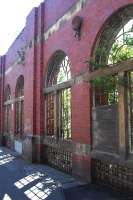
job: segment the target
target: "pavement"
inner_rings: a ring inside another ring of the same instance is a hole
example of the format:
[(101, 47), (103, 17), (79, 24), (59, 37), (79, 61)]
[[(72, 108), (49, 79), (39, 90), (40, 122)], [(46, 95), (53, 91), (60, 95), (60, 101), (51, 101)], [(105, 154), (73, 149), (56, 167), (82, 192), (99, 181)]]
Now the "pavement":
[(124, 195), (124, 194), (115, 193), (112, 191), (102, 187), (95, 185), (87, 184), (78, 180), (71, 176), (61, 172), (46, 165), (34, 164), (29, 163), (20, 158), (19, 154), (4, 147), (0, 147), (0, 200), (25, 200), (29, 199), (34, 200), (44, 200), (42, 199), (49, 200), (133, 200), (133, 196)]

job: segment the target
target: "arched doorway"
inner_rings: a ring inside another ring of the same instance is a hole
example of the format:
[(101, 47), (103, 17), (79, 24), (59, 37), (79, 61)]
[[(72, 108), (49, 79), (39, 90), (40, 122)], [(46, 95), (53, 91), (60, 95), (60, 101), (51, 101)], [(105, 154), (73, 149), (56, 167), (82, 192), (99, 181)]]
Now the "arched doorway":
[(92, 131), (93, 145), (92, 155), (93, 159), (92, 164), (93, 171), (92, 176), (96, 182), (114, 186), (116, 188), (122, 189), (123, 188), (128, 188), (130, 191), (133, 187), (133, 180), (130, 180), (129, 175), (133, 176), (133, 170), (130, 164), (126, 164), (130, 162), (133, 163), (132, 157), (133, 151), (133, 141), (132, 137), (133, 133), (133, 121), (133, 110), (132, 108), (133, 102), (132, 98), (133, 94), (133, 65), (133, 17), (133, 4), (119, 10), (108, 19), (102, 29), (100, 33), (99, 38), (95, 45), (93, 53), (93, 60), (91, 60), (92, 65), (94, 71), (97, 70), (97, 76), (92, 80), (93, 92), (92, 124)]

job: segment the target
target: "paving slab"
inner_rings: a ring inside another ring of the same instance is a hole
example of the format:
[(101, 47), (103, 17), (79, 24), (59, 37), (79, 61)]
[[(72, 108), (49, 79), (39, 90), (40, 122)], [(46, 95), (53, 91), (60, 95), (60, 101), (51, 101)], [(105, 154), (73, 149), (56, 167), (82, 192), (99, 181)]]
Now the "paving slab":
[(34, 200), (44, 200), (42, 199), (51, 200), (133, 200), (133, 197), (127, 195), (115, 193), (109, 190), (99, 186), (93, 185), (89, 185), (86, 183), (78, 180), (71, 176), (57, 170), (46, 165), (36, 164), (32, 164), (25, 161), (21, 158), (19, 154), (4, 147), (0, 147), (0, 200), (25, 200), (29, 199)]

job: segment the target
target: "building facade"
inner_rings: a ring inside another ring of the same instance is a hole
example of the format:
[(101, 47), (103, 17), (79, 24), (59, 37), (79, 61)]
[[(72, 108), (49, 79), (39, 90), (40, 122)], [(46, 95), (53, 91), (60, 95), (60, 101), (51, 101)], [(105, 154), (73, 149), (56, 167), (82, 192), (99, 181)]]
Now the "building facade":
[[(125, 86), (120, 85), (116, 93), (118, 97), (116, 102), (109, 100), (110, 93), (106, 94), (101, 88), (94, 88), (90, 80), (102, 73), (105, 75), (110, 73), (119, 77), (126, 77), (132, 87), (132, 71), (133, 61), (125, 62), (122, 66), (116, 66), (114, 71), (106, 69), (100, 72), (93, 70), (91, 63), (92, 58), (97, 65), (107, 65), (110, 51), (116, 37), (120, 31), (127, 23), (133, 19), (133, 0), (66, 0), (68, 1), (58, 0), (46, 0), (38, 7), (33, 9), (27, 18), (25, 27), (9, 49), (6, 55), (0, 57), (0, 68), (1, 72), (0, 83), (0, 123), (1, 143), (9, 148), (14, 149), (21, 154), (24, 158), (34, 162), (42, 162), (89, 181), (104, 182), (108, 184), (116, 185), (121, 188), (133, 189), (133, 160), (132, 149), (133, 145), (132, 136), (132, 89), (126, 94)], [(104, 53), (99, 54), (99, 50)]]

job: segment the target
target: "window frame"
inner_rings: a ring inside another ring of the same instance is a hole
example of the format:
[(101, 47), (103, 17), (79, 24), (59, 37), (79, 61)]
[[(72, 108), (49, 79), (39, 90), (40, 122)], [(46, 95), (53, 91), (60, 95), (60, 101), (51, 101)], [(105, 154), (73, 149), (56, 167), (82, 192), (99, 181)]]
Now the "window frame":
[(7, 87), (6, 85), (5, 92), (4, 107), (4, 132), (8, 134), (11, 132), (11, 105), (12, 107), (11, 98), (11, 90), (9, 84)]
[(24, 132), (24, 77), (22, 76), (21, 75), (18, 79), (16, 87), (15, 106), (15, 134), (18, 135), (22, 136)]
[[(47, 75), (46, 84), (45, 82), (46, 87), (44, 88), (45, 102), (45, 128), (46, 136), (50, 136), (57, 139), (66, 140), (71, 140), (72, 138), (71, 124), (70, 127), (70, 133), (71, 137), (66, 137), (60, 133), (64, 131), (64, 127), (63, 129), (62, 127), (62, 123), (61, 110), (61, 97), (60, 97), (62, 92), (70, 90), (70, 97), (71, 95), (71, 88), (73, 84), (73, 79), (71, 79), (71, 75), (70, 74), (70, 79), (64, 81), (60, 83), (55, 83), (55, 78), (54, 76), (58, 77), (57, 75), (60, 69), (56, 67), (60, 65), (55, 61), (55, 64), (54, 62), (54, 61), (59, 54), (61, 52), (57, 52), (53, 57), (51, 60), (51, 62), (49, 65)], [(50, 97), (51, 94), (53, 97), (54, 110), (53, 117), (54, 123), (53, 121), (54, 129), (54, 130), (52, 134), (48, 134), (48, 132), (49, 132), (47, 127), (48, 125), (48, 120), (47, 122), (48, 116), (48, 103), (49, 103), (47, 99)], [(67, 57), (69, 65), (69, 68), (71, 68), (71, 64), (69, 59), (62, 51), (61, 53), (62, 61), (59, 62), (66, 62), (62, 59), (64, 59)], [(70, 101), (70, 110), (72, 110), (71, 102), (71, 98)], [(71, 114), (69, 114), (71, 119), (72, 119)], [(57, 66), (55, 65), (56, 62)], [(48, 71), (50, 70), (51, 72)], [(63, 130), (61, 130), (62, 128)], [(71, 71), (70, 72), (71, 74)], [(68, 113), (67, 114), (68, 116)]]

